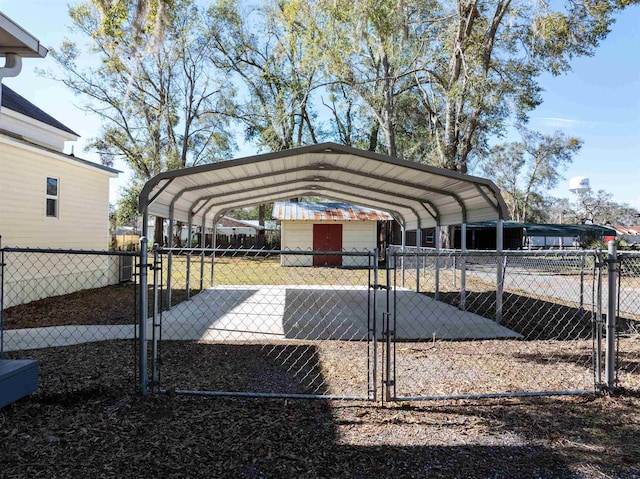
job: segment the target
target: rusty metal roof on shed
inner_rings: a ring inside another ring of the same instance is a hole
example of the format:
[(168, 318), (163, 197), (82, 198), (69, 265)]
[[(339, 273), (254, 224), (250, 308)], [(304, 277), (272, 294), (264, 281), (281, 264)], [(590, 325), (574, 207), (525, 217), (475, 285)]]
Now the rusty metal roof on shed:
[(342, 202), (275, 202), (273, 210), (273, 218), (279, 220), (339, 221), (376, 221), (393, 220), (392, 215), (383, 211)]
[(348, 202), (387, 211), (407, 229), (501, 219), (508, 219), (507, 208), (496, 185), (490, 180), (333, 143), (324, 143), (161, 173), (148, 181), (142, 189), (139, 199), (139, 211), (144, 214), (150, 214), (179, 221), (209, 225), (231, 209), (278, 201), (304, 196), (314, 196), (331, 201)]

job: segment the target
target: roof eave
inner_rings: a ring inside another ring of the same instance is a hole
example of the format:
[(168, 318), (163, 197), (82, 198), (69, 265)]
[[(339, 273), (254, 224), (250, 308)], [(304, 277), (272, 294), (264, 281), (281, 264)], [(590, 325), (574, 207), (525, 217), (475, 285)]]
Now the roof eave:
[(0, 56), (4, 56), (7, 54), (14, 54), (26, 58), (44, 58), (48, 54), (48, 50), (40, 44), (39, 40), (4, 14), (0, 12), (0, 32), (4, 38), (0, 45)]

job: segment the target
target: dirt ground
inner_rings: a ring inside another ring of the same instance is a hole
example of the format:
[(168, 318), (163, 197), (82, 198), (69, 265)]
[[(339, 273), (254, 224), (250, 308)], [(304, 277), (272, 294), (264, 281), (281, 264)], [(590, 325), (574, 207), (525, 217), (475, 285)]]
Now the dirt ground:
[[(632, 393), (618, 397), (585, 396), (467, 401), (386, 403), (240, 398), (189, 396), (170, 394), (142, 396), (134, 392), (134, 344), (126, 340), (10, 354), (12, 358), (34, 357), (40, 361), (41, 386), (38, 392), (0, 410), (0, 478), (170, 477), (303, 478), (413, 478), (432, 477), (455, 478), (631, 478), (640, 477), (640, 398)], [(213, 376), (228, 387), (248, 373), (247, 358), (236, 354), (223, 371), (202, 368), (202, 357), (207, 346), (176, 342), (170, 354), (181, 357), (182, 374), (197, 385), (197, 378)], [(284, 370), (280, 380), (293, 380)]]

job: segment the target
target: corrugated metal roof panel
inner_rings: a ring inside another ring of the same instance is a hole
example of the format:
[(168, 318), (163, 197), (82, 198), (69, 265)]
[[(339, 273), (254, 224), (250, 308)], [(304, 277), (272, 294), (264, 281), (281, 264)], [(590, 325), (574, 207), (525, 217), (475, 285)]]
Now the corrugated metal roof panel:
[(295, 197), (308, 196), (320, 197), (330, 201), (360, 204), (390, 212), (406, 229), (492, 220), (499, 218), (507, 219), (507, 209), (498, 189), (491, 181), (484, 179), (332, 143), (325, 143), (303, 147), (161, 173), (147, 182), (140, 195), (139, 206), (141, 212), (185, 222), (213, 221), (230, 209), (272, 202), (283, 202)]
[(369, 220), (376, 221), (393, 219), (390, 214), (379, 210), (353, 205), (348, 203), (330, 202), (275, 202), (273, 212), (273, 218), (279, 220), (303, 220), (326, 221), (364, 221)]

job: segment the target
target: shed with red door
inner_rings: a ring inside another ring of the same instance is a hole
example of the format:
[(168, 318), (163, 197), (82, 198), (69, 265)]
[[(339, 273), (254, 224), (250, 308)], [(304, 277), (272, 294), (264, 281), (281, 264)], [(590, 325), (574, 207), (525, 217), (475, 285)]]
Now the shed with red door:
[[(272, 216), (281, 223), (281, 244), (283, 250), (297, 250), (321, 252), (362, 251), (372, 251), (378, 247), (381, 223), (394, 219), (389, 213), (378, 210), (340, 202), (275, 202)], [(336, 254), (317, 254), (306, 256), (281, 255), (281, 266), (323, 266), (350, 267), (367, 266), (369, 259), (365, 256), (347, 256)]]

